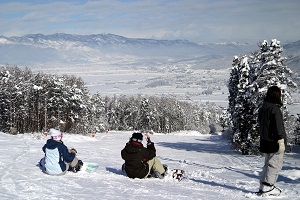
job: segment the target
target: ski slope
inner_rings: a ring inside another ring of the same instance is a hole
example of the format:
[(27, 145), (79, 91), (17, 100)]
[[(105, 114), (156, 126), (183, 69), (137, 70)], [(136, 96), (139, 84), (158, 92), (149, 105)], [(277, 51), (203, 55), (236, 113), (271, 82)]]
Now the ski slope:
[[(159, 160), (170, 167), (184, 169), (187, 175), (180, 183), (170, 179), (131, 179), (123, 175), (120, 169), (123, 162), (120, 153), (132, 132), (112, 132), (99, 134), (94, 137), (78, 135), (64, 134), (63, 141), (70, 148), (75, 147), (78, 152), (77, 157), (85, 162), (99, 163), (99, 168), (93, 173), (78, 172), (77, 174), (69, 172), (63, 176), (50, 176), (42, 173), (37, 164), (43, 156), (42, 147), (49, 137), (38, 134), (8, 135), (0, 132), (0, 200), (13, 199), (87, 199), (92, 200), (100, 199), (105, 200), (128, 199), (132, 200), (147, 199), (165, 199), (212, 200), (221, 199), (236, 200), (252, 198), (257, 199), (263, 199), (249, 194), (258, 190), (258, 181), (263, 163), (263, 156), (244, 156), (231, 150), (230, 146), (220, 135), (201, 135), (196, 132), (183, 132), (166, 135), (162, 134), (151, 135), (151, 140), (155, 143)], [(300, 162), (298, 153), (290, 153), (285, 156), (283, 169), (280, 174), (277, 185), (284, 191), (281, 196), (267, 199), (300, 199)]]

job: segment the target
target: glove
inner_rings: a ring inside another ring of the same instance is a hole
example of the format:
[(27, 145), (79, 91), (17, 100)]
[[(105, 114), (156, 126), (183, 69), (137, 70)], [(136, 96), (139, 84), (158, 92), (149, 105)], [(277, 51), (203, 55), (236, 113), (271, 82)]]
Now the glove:
[(147, 144), (151, 143), (150, 136), (147, 134), (145, 134), (146, 138)]
[(74, 153), (76, 155), (77, 154), (77, 150), (73, 148), (71, 149), (71, 153)]
[(279, 147), (278, 152), (280, 153), (284, 153), (285, 149), (284, 139), (279, 139), (281, 140), (278, 140)]

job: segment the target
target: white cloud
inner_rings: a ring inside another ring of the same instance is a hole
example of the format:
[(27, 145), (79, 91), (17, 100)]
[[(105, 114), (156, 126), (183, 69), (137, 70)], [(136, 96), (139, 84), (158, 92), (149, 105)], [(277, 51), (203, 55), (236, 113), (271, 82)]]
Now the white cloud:
[(276, 38), (280, 40), (299, 40), (300, 24), (299, 25), (300, 11), (300, 2), (291, 0), (282, 1), (276, 0), (245, 0), (241, 1), (231, 0), (188, 0), (182, 1), (164, 0), (150, 1), (152, 0), (130, 1), (109, 0), (111, 1), (73, 1), (57, 2), (53, 1), (41, 3), (30, 3), (30, 1), (4, 3), (0, 3), (0, 23), (1, 21), (0, 33), (5, 36), (20, 35), (31, 33), (38, 33), (51, 34), (57, 32), (61, 32), (81, 34), (110, 33), (122, 35), (129, 37), (138, 37), (172, 39), (186, 39), (198, 42), (205, 41), (249, 41), (253, 42), (264, 39)]

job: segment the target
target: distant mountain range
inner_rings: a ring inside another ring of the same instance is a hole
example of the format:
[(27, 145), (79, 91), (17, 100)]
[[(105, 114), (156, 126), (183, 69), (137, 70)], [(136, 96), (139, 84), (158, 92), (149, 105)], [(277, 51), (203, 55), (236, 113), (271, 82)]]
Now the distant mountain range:
[[(287, 57), (288, 58), (286, 63), (288, 67), (292, 69), (293, 71), (298, 73), (298, 77), (300, 77), (300, 40), (295, 42), (283, 45), (284, 51), (284, 53)], [(300, 80), (297, 81), (300, 82)]]
[(136, 48), (158, 48), (162, 47), (167, 48), (173, 47), (184, 48), (196, 48), (212, 46), (228, 46), (235, 47), (244, 46), (248, 46), (248, 43), (243, 44), (234, 42), (210, 44), (208, 43), (199, 44), (185, 40), (159, 40), (153, 39), (131, 38), (127, 38), (122, 36), (111, 34), (103, 34), (83, 35), (79, 35), (60, 33), (50, 35), (36, 34), (30, 34), (20, 37), (10, 37), (0, 36), (0, 44), (14, 44), (33, 45), (41, 47), (46, 47), (48, 46), (53, 47), (67, 43), (71, 43), (96, 48), (110, 47), (114, 47), (121, 48), (119, 47)]
[(143, 39), (136, 39), (128, 38), (121, 36), (110, 34), (103, 34), (83, 35), (79, 35), (60, 33), (51, 35), (35, 34), (31, 34), (20, 37), (13, 37), (7, 38), (2, 36), (2, 40), (11, 43), (17, 43), (27, 45), (34, 45), (43, 47), (44, 46), (49, 46), (53, 47), (67, 43), (71, 43), (95, 48), (108, 47), (156, 47), (171, 47), (182, 46), (189, 47), (193, 48), (198, 46), (197, 44), (190, 42), (186, 40), (165, 40)]
[[(197, 62), (200, 67), (202, 62), (216, 61), (221, 58), (224, 58), (230, 62), (234, 55), (238, 55), (247, 54), (258, 49), (257, 44), (239, 43), (232, 42), (224, 43), (203, 43), (199, 44), (185, 40), (164, 40), (133, 38), (127, 38), (122, 36), (111, 34), (78, 35), (61, 33), (51, 35), (37, 34), (31, 34), (20, 37), (10, 37), (0, 36), (0, 64), (5, 64), (27, 66), (53, 65), (96, 64), (102, 63), (125, 65), (131, 64), (134, 65), (142, 64), (144, 65), (164, 62), (165, 59), (174, 62), (181, 62), (185, 60)], [(299, 72), (300, 48), (300, 41), (287, 44), (283, 46), (286, 51), (284, 53), (289, 56), (288, 65), (289, 67)]]

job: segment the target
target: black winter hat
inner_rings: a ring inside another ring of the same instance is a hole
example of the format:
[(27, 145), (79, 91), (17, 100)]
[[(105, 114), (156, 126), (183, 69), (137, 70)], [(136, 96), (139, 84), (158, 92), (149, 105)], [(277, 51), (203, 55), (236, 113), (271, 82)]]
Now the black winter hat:
[(132, 141), (136, 141), (141, 143), (143, 140), (143, 134), (141, 133), (133, 133), (131, 139)]

